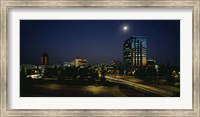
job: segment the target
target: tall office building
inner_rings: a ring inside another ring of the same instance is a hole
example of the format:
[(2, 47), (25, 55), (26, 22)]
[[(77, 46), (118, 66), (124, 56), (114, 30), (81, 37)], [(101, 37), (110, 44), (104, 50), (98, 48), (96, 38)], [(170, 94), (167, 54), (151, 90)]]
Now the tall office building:
[(124, 43), (123, 48), (123, 61), (126, 69), (130, 69), (143, 66), (146, 66), (147, 62), (147, 58), (146, 54), (147, 44), (146, 37), (140, 36), (131, 36), (131, 37), (127, 39)]
[(41, 57), (41, 64), (44, 65), (48, 65), (49, 63), (49, 58), (47, 53), (45, 52), (44, 52)]

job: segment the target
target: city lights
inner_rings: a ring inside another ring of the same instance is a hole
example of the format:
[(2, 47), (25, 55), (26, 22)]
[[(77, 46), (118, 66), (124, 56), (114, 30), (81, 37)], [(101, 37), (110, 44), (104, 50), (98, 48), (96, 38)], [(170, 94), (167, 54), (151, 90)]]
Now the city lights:
[[(146, 21), (140, 20), (135, 21), (135, 20), (81, 20), (43, 21), (31, 21), (20, 20), (20, 71), (20, 96), (23, 97), (103, 97), (180, 97), (180, 56), (177, 57), (180, 53), (179, 43), (180, 39), (172, 30), (179, 30), (180, 26), (178, 21), (154, 21), (150, 20)], [(166, 27), (169, 30), (163, 30), (161, 29)], [(174, 54), (170, 53), (174, 50)], [(179, 64), (173, 64), (172, 62), (177, 63)], [(130, 26), (134, 26), (134, 29)]]

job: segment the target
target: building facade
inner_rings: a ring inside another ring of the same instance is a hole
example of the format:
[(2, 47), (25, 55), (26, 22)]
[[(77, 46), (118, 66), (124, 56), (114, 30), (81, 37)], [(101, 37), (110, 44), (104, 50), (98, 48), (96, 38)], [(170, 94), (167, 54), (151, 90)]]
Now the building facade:
[(44, 52), (41, 57), (41, 65), (48, 65), (49, 63), (49, 58), (47, 53), (45, 52)]
[(88, 65), (88, 61), (85, 59), (78, 57), (73, 60), (73, 64), (77, 67), (83, 66), (87, 66)]
[(156, 64), (156, 60), (150, 58), (148, 59), (147, 60), (147, 66), (155, 66)]
[(85, 59), (78, 57), (74, 58), (71, 62), (64, 62), (64, 65), (62, 66), (67, 67), (82, 67), (83, 68), (88, 66), (88, 61)]
[(125, 68), (126, 68), (130, 69), (140, 67), (142, 66), (146, 66), (147, 62), (147, 57), (146, 53), (147, 49), (147, 44), (146, 37), (140, 36), (132, 36), (126, 40), (123, 45), (123, 60)]

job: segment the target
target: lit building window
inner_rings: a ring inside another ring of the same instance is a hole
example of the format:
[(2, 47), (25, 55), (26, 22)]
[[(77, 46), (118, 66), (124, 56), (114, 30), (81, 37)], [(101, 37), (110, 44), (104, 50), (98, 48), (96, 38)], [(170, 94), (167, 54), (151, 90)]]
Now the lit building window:
[[(124, 47), (122, 47), (127, 49), (124, 49), (124, 62), (127, 63), (128, 67), (134, 67), (145, 66), (146, 64), (147, 56), (146, 58), (146, 53), (147, 45), (146, 47), (147, 43), (146, 45), (147, 41), (146, 43), (146, 37), (138, 36), (133, 36), (129, 38), (124, 42)], [(129, 44), (131, 46), (125, 46)], [(133, 61), (128, 61), (131, 60)], [(126, 55), (126, 59), (125, 57)]]

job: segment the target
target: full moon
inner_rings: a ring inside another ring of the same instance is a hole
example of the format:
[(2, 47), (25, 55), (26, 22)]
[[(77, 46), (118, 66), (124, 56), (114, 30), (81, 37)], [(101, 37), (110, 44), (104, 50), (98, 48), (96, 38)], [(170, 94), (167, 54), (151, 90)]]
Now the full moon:
[(124, 26), (123, 29), (125, 31), (129, 28), (126, 26)]

